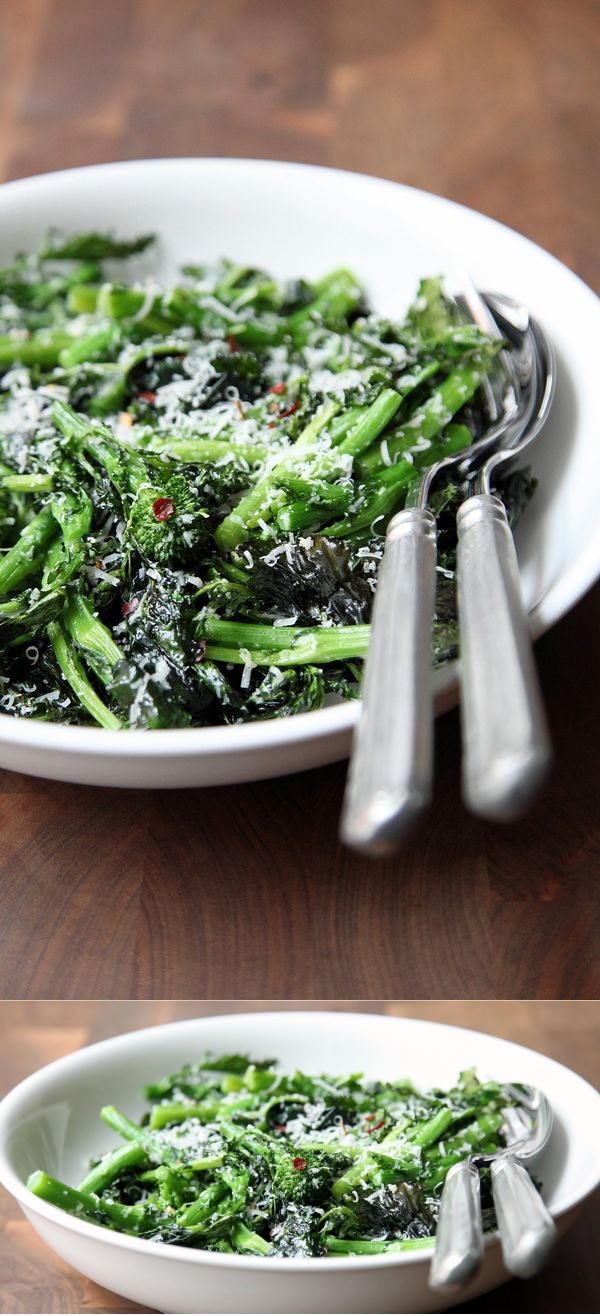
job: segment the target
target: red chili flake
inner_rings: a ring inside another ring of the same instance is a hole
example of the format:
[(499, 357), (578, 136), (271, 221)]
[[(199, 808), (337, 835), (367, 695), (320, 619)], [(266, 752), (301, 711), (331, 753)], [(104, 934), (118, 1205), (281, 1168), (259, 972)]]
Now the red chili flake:
[(152, 503), (152, 508), (155, 519), (159, 522), (164, 522), (175, 514), (175, 507), (171, 498), (165, 497), (159, 497)]
[(276, 422), (272, 421), (273, 422), (268, 422), (267, 427), (271, 429), (276, 428)]
[(298, 400), (290, 406), (290, 407), (283, 411), (279, 411), (279, 419), (286, 418), (293, 414), (299, 409), (300, 405), (300, 401)]
[(147, 390), (141, 390), (138, 394), (138, 398), (139, 398), (153, 405), (156, 401), (157, 396), (156, 392)]
[(270, 387), (269, 391), (274, 394), (280, 395), (286, 391), (286, 383), (280, 382)]
[(372, 1121), (375, 1117), (375, 1113), (371, 1113), (365, 1116), (365, 1121), (370, 1122), (368, 1121)]
[(274, 1131), (281, 1132), (285, 1132), (287, 1127), (287, 1125), (273, 1125), (274, 1127)]
[(233, 334), (229, 334), (226, 339), (230, 352), (238, 352), (240, 349), (239, 344), (237, 340)]
[(298, 1156), (293, 1159), (293, 1166), (295, 1170), (300, 1171), (304, 1170), (307, 1166), (307, 1161), (300, 1156)]
[(202, 661), (205, 655), (207, 647), (207, 643), (205, 639), (201, 639), (198, 643), (195, 660), (198, 663)]
[(139, 605), (139, 599), (135, 597), (131, 599), (124, 601), (121, 606), (121, 614), (124, 616), (128, 616), (135, 612)]
[(378, 1130), (384, 1126), (385, 1120), (385, 1119), (379, 1122), (373, 1126), (370, 1130), (372, 1133)]

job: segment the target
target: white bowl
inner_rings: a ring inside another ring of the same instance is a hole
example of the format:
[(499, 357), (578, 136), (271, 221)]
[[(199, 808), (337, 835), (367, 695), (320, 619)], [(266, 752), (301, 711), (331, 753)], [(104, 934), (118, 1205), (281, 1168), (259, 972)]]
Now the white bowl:
[[(256, 1058), (277, 1058), (284, 1067), (336, 1073), (361, 1070), (371, 1077), (409, 1077), (421, 1086), (452, 1084), (461, 1069), (476, 1065), (480, 1077), (529, 1082), (544, 1090), (552, 1102), (555, 1118), (551, 1140), (536, 1170), (543, 1182), (543, 1194), (562, 1235), (600, 1181), (600, 1145), (595, 1134), (600, 1116), (600, 1095), (578, 1075), (541, 1054), (495, 1037), (440, 1024), (362, 1014), (282, 1012), (213, 1017), (170, 1024), (119, 1036), (77, 1052), (42, 1069), (15, 1088), (0, 1105), (0, 1177), (40, 1235), (58, 1255), (98, 1283), (138, 1303), (167, 1312), (262, 1312), (363, 1312), (421, 1312), (442, 1310), (447, 1303), (427, 1288), (430, 1251), (366, 1258), (268, 1259), (196, 1252), (127, 1237), (75, 1219), (27, 1192), (27, 1175), (38, 1167), (73, 1184), (82, 1179), (91, 1155), (103, 1153), (111, 1143), (97, 1113), (104, 1103), (114, 1103), (130, 1116), (139, 1117), (143, 1109), (142, 1086), (198, 1058), (202, 1051), (242, 1051)], [(506, 1281), (497, 1235), (487, 1238), (482, 1271), (463, 1293), (468, 1300)]]
[[(544, 323), (559, 353), (558, 388), (551, 418), (530, 460), (541, 484), (517, 534), (526, 599), (536, 635), (548, 628), (581, 597), (600, 572), (600, 527), (597, 514), (600, 461), (597, 366), (600, 318), (596, 296), (558, 261), (523, 237), (488, 218), (443, 199), (384, 180), (306, 165), (231, 159), (176, 159), (118, 163), (49, 174), (4, 185), (0, 193), (0, 261), (9, 260), (16, 250), (34, 250), (50, 225), (69, 231), (113, 228), (125, 235), (152, 229), (162, 235), (157, 275), (170, 280), (181, 261), (227, 256), (264, 265), (279, 275), (317, 275), (341, 263), (351, 266), (365, 283), (374, 305), (384, 314), (402, 316), (420, 276), (468, 268), (477, 285), (521, 298)], [(222, 784), (283, 774), (332, 762), (346, 755), (359, 708), (349, 703), (295, 717), (232, 727), (127, 733), (22, 720), (0, 713), (0, 766), (57, 779), (111, 786), (168, 787)], [(456, 671), (453, 663), (437, 676), (437, 712), (455, 704), (457, 698)]]

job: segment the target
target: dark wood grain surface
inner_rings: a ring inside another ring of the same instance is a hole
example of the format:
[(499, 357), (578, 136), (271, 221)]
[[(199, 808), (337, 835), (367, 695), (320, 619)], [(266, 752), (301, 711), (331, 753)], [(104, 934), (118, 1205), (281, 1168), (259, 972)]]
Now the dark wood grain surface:
[[(4, 1061), (0, 1083), (0, 1095), (41, 1065), (89, 1043), (123, 1031), (207, 1013), (272, 1008), (275, 1001), (263, 1001), (232, 1005), (229, 1001), (172, 1003), (136, 1002), (12, 1002), (0, 1004), (0, 1039)], [(600, 1006), (595, 1002), (425, 1002), (327, 1001), (326, 1008), (356, 1009), (426, 1018), (487, 1031), (540, 1050), (575, 1069), (592, 1082), (600, 1085), (600, 1058), (597, 1045)], [(18, 1315), (30, 1312), (103, 1312), (133, 1312), (147, 1309), (121, 1299), (77, 1274), (42, 1243), (7, 1194), (0, 1188), (0, 1311)], [(463, 1312), (533, 1312), (594, 1312), (598, 1310), (595, 1254), (600, 1216), (600, 1194), (596, 1194), (560, 1246), (547, 1269), (525, 1285), (515, 1280), (487, 1296), (452, 1308)], [(322, 1002), (312, 1003), (286, 1007), (319, 1008)]]
[[(458, 800), (459, 742), (457, 714), (445, 716), (438, 725), (436, 805), (422, 833), (398, 860), (375, 864), (341, 851), (335, 835), (344, 779), (343, 765), (286, 779), (225, 789), (129, 794), (48, 783), (5, 772), (0, 776), (0, 994), (16, 996), (565, 996), (596, 995), (598, 905), (594, 887), (599, 867), (597, 681), (600, 592), (596, 589), (537, 648), (557, 751), (557, 768), (544, 799), (527, 820), (505, 831), (467, 817)], [(492, 214), (548, 247), (592, 284), (600, 285), (597, 242), (598, 6), (590, 0), (419, 0), (311, 0), (283, 5), (277, 0), (85, 0), (2, 0), (0, 19), (4, 57), (0, 96), (0, 170), (6, 178), (95, 161), (169, 154), (236, 154), (307, 160), (386, 175), (448, 196)]]

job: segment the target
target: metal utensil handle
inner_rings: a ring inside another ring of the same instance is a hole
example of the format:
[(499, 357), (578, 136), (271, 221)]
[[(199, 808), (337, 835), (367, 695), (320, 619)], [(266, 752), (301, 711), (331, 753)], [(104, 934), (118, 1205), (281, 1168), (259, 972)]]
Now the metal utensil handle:
[(437, 1290), (455, 1290), (465, 1285), (479, 1269), (483, 1255), (483, 1236), (479, 1176), (476, 1166), (469, 1161), (462, 1161), (451, 1168), (446, 1177), (441, 1200), (436, 1236), (436, 1246), (429, 1276), (429, 1286)]
[(481, 493), (466, 500), (457, 514), (458, 543), (457, 558), (459, 619), (461, 639), (461, 701), (463, 736), (463, 795), (473, 812), (495, 820), (511, 820), (525, 810), (545, 776), (551, 760), (551, 749), (523, 603), (516, 553), (504, 506), (498, 497)]
[(493, 1195), (505, 1266), (513, 1274), (522, 1278), (530, 1278), (543, 1267), (558, 1237), (554, 1223), (525, 1168), (511, 1155), (492, 1162), (491, 1171)]
[(388, 528), (384, 556), (381, 563), (374, 606), (369, 653), (363, 682), (361, 715), (353, 746), (341, 826), (342, 839), (350, 846), (372, 854), (390, 853), (430, 798), (432, 769), (432, 704), (431, 641), (435, 595), (436, 538), (435, 518), (426, 508), (409, 508), (395, 515)]

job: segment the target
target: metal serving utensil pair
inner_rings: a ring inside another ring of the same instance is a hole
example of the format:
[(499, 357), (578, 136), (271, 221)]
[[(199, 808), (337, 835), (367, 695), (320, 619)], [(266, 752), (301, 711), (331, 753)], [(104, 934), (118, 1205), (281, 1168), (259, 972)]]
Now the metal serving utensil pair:
[(470, 448), (429, 468), (413, 496), (415, 503), (394, 516), (388, 528), (375, 600), (369, 653), (363, 681), (361, 714), (354, 741), (341, 825), (342, 839), (353, 848), (375, 855), (393, 852), (431, 799), (433, 756), (433, 708), (431, 650), (436, 571), (436, 525), (427, 503), (432, 484), (442, 472), (470, 482), (475, 492), (459, 508), (457, 564), (461, 662), (460, 666), (464, 799), (472, 810), (488, 818), (509, 820), (524, 811), (545, 776), (552, 754), (532, 652), (514, 545), (503, 504), (490, 490), (499, 467), (512, 461), (537, 436), (551, 408), (556, 372), (554, 350), (543, 329), (520, 304), (500, 295), (483, 296), (467, 285), (459, 304), (488, 333), (509, 339), (513, 350), (501, 352), (485, 391), (491, 426)]
[(547, 1144), (552, 1129), (553, 1115), (548, 1099), (536, 1088), (525, 1086), (506, 1086), (503, 1091), (507, 1100), (516, 1102), (503, 1109), (504, 1123), (501, 1128), (508, 1145), (494, 1154), (470, 1156), (450, 1169), (444, 1182), (436, 1235), (436, 1247), (430, 1270), (429, 1285), (436, 1290), (454, 1292), (463, 1288), (478, 1271), (483, 1259), (484, 1239), (480, 1195), (479, 1167), (490, 1166), (493, 1199), (505, 1266), (509, 1272), (522, 1278), (531, 1277), (543, 1267), (557, 1239), (556, 1227), (524, 1165), (533, 1162)]

